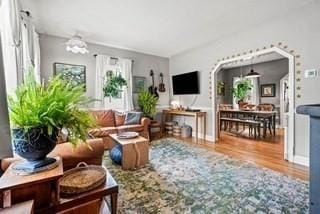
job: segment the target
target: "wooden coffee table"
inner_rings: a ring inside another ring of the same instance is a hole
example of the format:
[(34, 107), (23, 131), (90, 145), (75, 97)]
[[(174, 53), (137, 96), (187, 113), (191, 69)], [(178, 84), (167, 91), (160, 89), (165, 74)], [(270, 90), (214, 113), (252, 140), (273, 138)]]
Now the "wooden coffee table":
[(122, 169), (125, 170), (132, 170), (140, 168), (149, 163), (149, 141), (145, 138), (141, 136), (135, 138), (129, 139), (118, 139), (117, 134), (111, 134), (110, 136), (113, 141), (118, 144), (122, 145)]

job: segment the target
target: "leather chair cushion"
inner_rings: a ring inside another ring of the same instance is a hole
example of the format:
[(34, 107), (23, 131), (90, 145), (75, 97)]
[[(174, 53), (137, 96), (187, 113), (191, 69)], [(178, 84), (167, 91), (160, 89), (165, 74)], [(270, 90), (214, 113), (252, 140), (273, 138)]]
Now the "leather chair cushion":
[[(74, 148), (72, 144), (68, 142), (66, 143), (58, 144), (55, 148), (48, 156), (55, 157), (53, 156), (58, 156), (62, 157), (63, 161), (63, 166), (64, 170), (67, 170), (73, 168), (80, 162), (85, 162), (89, 165), (101, 165), (102, 163), (102, 158), (104, 153), (104, 149), (103, 140), (101, 139), (91, 139), (87, 140), (88, 145), (84, 144), (78, 146), (78, 147)], [(88, 146), (89, 144), (90, 148)]]
[[(66, 143), (57, 144), (54, 150), (47, 155), (53, 157), (58, 156), (62, 157), (63, 161), (63, 166), (64, 170), (67, 170), (73, 168), (80, 162), (85, 162), (90, 165), (90, 164), (95, 165), (101, 165), (104, 152), (104, 145), (102, 139), (91, 139), (86, 141), (90, 145), (91, 149), (85, 144), (79, 145), (78, 147), (74, 148), (72, 144), (68, 142)], [(12, 158), (6, 158), (1, 160), (1, 169), (5, 171), (11, 163), (20, 159), (20, 157), (16, 157)]]
[(115, 125), (115, 121), (114, 112), (111, 110), (98, 110), (94, 111), (91, 111), (92, 116), (93, 116), (96, 121), (97, 125), (103, 127), (114, 127)]

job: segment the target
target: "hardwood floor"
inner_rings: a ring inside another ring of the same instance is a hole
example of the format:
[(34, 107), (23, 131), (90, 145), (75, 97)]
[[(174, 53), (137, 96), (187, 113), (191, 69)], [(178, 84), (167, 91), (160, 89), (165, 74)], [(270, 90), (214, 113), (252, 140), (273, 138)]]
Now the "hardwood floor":
[(295, 177), (304, 180), (309, 180), (309, 171), (307, 167), (296, 164), (290, 163), (283, 159), (283, 144), (284, 140), (283, 136), (283, 132), (281, 129), (277, 129), (277, 135), (274, 137), (270, 137), (264, 140), (257, 140), (241, 137), (231, 135), (221, 131), (221, 136), (219, 141), (215, 145), (211, 142), (200, 139), (197, 144), (194, 138), (177, 138), (179, 139), (183, 139), (185, 142), (204, 147), (210, 150), (224, 154), (234, 158), (236, 158), (254, 163), (261, 166), (277, 171), (286, 175)]

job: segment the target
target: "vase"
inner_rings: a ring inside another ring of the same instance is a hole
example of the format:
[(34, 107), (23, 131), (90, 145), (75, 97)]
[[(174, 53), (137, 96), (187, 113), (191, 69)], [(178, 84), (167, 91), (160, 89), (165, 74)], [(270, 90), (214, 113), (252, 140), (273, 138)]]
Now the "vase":
[(239, 105), (239, 109), (243, 109), (248, 103), (243, 101), (239, 101), (238, 104)]
[(20, 128), (12, 129), (13, 143), (15, 152), (20, 156), (30, 162), (39, 161), (46, 159), (47, 154), (48, 154), (55, 148), (57, 140), (58, 133), (57, 129), (53, 130), (51, 135), (48, 134), (46, 129), (40, 128), (33, 128), (26, 130)]

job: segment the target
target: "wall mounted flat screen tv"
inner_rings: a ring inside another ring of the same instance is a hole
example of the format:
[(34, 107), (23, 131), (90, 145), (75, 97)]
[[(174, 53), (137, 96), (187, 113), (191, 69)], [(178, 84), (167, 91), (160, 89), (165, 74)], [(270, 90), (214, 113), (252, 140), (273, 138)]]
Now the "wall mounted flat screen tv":
[(199, 76), (198, 71), (193, 71), (195, 72), (183, 73), (185, 74), (176, 75), (172, 76), (173, 94), (176, 95), (198, 94), (200, 93), (199, 86)]

